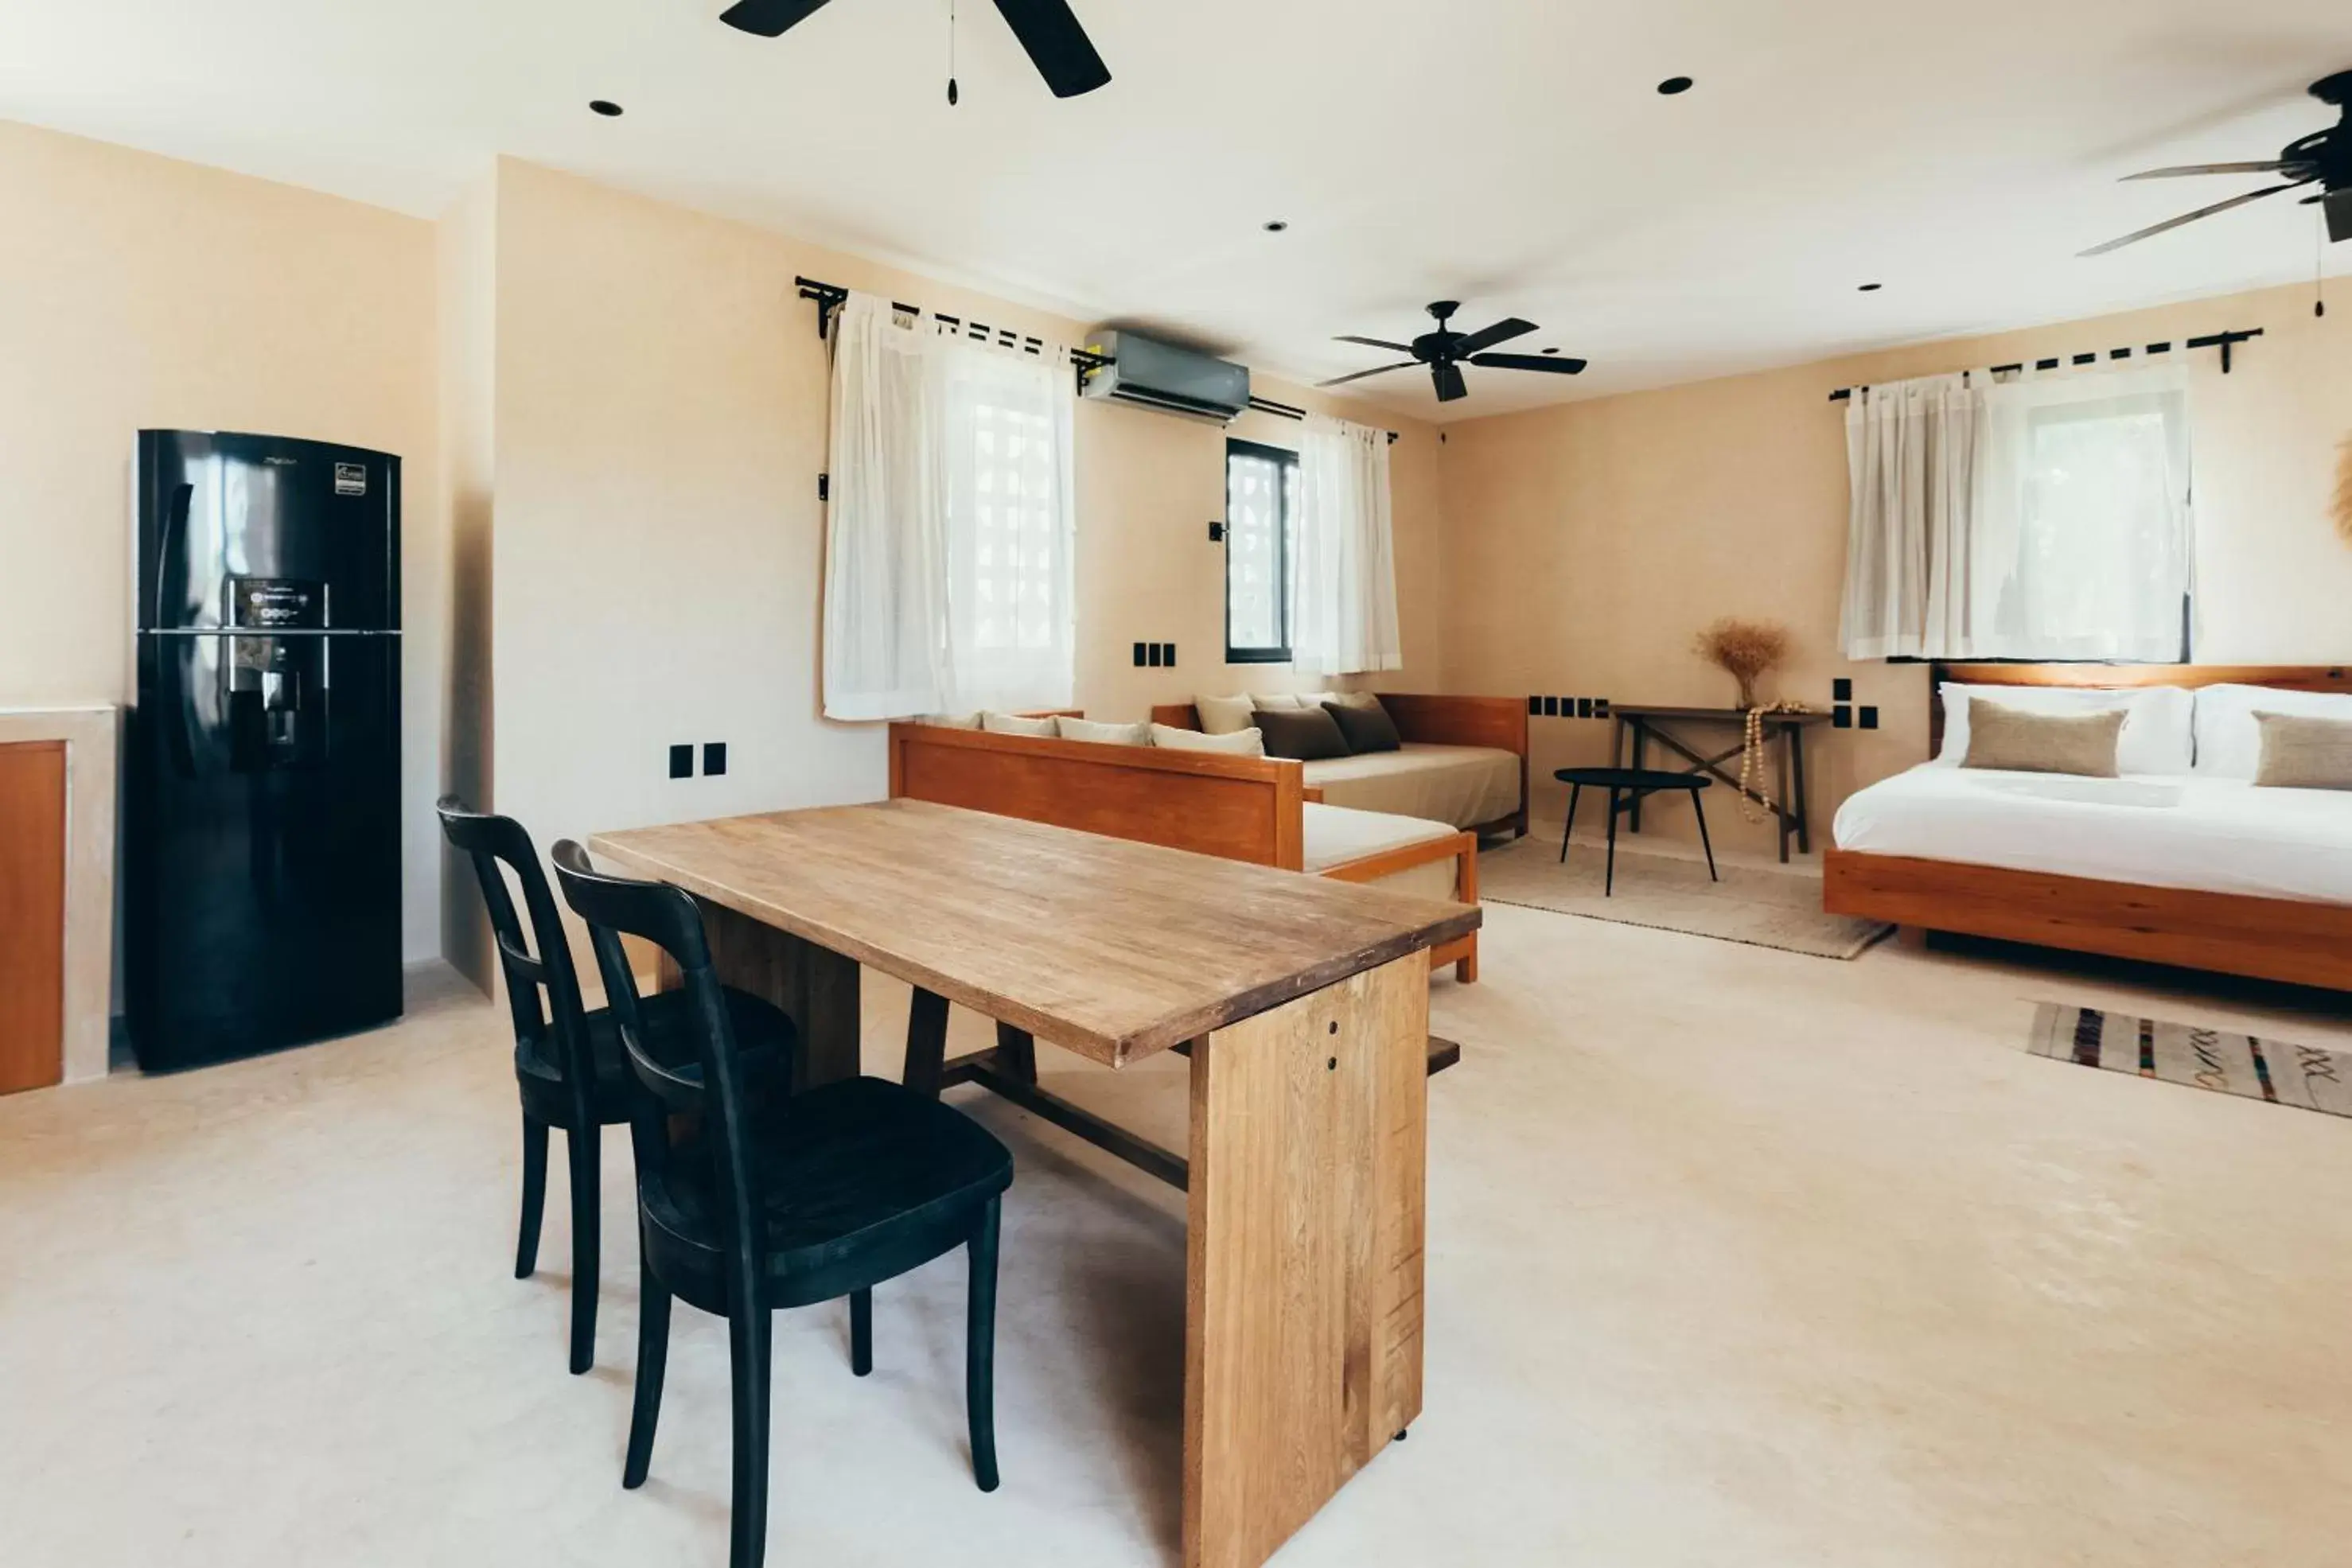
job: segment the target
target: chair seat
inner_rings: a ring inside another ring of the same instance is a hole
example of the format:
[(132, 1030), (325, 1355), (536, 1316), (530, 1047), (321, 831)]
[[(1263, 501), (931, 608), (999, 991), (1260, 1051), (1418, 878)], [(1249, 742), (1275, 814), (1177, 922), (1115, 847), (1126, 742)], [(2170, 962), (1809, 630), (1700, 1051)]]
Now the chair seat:
[[(1010, 1186), (1013, 1157), (1002, 1143), (964, 1113), (892, 1082), (858, 1076), (779, 1101), (753, 1130), (754, 1187), (764, 1206), (756, 1235), (776, 1307), (827, 1300), (895, 1276), (965, 1241), (975, 1213)], [(667, 1275), (684, 1264), (723, 1296), (722, 1225), (707, 1144), (698, 1135), (678, 1145), (667, 1170), (641, 1174), (640, 1195), (649, 1246), (662, 1251)]]
[[(722, 991), (747, 1074), (763, 1082), (790, 1082), (797, 1046), (796, 1031), (789, 1017), (771, 1003), (729, 987)], [(593, 1102), (599, 1124), (625, 1124), (641, 1089), (628, 1068), (610, 1009), (598, 1009), (584, 1014), (596, 1075)], [(650, 1051), (666, 1068), (698, 1084), (702, 1073), (700, 1052), (684, 990), (671, 990), (645, 997), (638, 1002)], [(551, 1029), (517, 1044), (514, 1063), (527, 1109), (552, 1125), (568, 1125), (572, 1113), (559, 1050)]]

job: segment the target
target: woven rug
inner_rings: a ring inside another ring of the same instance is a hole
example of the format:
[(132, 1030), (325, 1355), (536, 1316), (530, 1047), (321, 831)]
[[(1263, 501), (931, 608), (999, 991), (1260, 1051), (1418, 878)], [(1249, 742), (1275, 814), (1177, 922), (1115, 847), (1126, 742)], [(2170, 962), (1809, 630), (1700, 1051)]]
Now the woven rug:
[(2340, 1115), (2352, 1115), (2352, 1056), (2323, 1049), (2078, 1007), (2042, 1003), (2037, 1010), (2030, 1049), (2037, 1055)]
[(1480, 853), (1478, 866), (1480, 900), (1538, 908), (1615, 923), (1668, 930), (1830, 958), (1852, 959), (1894, 930), (1886, 924), (1827, 914), (1821, 908), (1822, 884), (1819, 875), (1719, 864), (1720, 883), (1710, 883), (1704, 862), (1618, 848), (1613, 896), (1603, 896), (1605, 849), (1575, 842), (1565, 865), (1559, 863), (1559, 843), (1530, 837)]

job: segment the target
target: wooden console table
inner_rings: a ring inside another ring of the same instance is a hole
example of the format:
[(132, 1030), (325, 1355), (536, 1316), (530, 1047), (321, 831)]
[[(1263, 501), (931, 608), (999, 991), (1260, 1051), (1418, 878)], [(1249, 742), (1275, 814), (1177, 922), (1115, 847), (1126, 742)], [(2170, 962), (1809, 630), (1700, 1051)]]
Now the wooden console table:
[[(1685, 771), (1710, 776), (1738, 791), (1740, 778), (1722, 766), (1741, 757), (1748, 715), (1741, 709), (1615, 705), (1613, 708), (1612, 766), (1648, 768), (1646, 755), (1652, 740), (1691, 765)], [(1804, 730), (1831, 721), (1825, 712), (1773, 712), (1762, 718), (1769, 771), (1777, 772), (1778, 785), (1767, 805), (1778, 821), (1780, 861), (1788, 862), (1792, 834), (1801, 853), (1811, 853), (1803, 750)], [(1686, 737), (1689, 732), (1728, 728), (1735, 737), (1728, 749), (1704, 754), (1699, 747), (1711, 744)], [(1641, 831), (1641, 804), (1637, 797), (1629, 813), (1631, 831)], [(1627, 736), (1631, 736), (1631, 760), (1626, 759)]]

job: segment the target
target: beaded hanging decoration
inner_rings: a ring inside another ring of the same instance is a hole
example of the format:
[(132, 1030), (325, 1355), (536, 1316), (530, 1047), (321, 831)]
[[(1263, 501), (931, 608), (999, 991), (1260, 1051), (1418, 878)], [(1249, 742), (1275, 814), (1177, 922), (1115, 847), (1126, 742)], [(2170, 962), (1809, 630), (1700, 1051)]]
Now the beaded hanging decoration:
[(1780, 809), (1763, 790), (1765, 717), (1773, 713), (1802, 713), (1811, 711), (1803, 703), (1784, 700), (1748, 707), (1745, 712), (1744, 739), (1739, 783), (1742, 819), (1751, 823), (1760, 822)]

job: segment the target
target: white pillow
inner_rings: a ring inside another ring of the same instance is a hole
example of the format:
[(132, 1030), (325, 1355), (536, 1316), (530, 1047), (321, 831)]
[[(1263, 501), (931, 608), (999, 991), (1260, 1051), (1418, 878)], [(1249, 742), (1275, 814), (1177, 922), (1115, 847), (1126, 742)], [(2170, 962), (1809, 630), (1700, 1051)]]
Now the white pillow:
[(1299, 694), (1255, 694), (1250, 699), (1254, 707), (1259, 710), (1295, 711), (1307, 705)]
[(1147, 722), (1122, 724), (1098, 722), (1062, 716), (1057, 721), (1059, 737), (1067, 740), (1125, 746), (1148, 746), (1151, 744), (1150, 725)]
[(1253, 727), (1254, 706), (1251, 699), (1246, 694), (1223, 697), (1201, 695), (1194, 698), (1194, 706), (1202, 727), (1202, 734), (1219, 735), (1234, 733)]
[(1052, 716), (1032, 718), (994, 712), (986, 712), (982, 715), (982, 728), (990, 733), (1025, 736), (1035, 737), (1052, 737), (1057, 735), (1057, 720)]
[(2216, 685), (2195, 693), (2195, 770), (2199, 775), (2252, 779), (2258, 776), (2261, 755), (2260, 727), (2253, 716), (2258, 711), (2301, 716), (2352, 720), (2352, 694), (2305, 692), (2239, 685)]
[(1260, 758), (1265, 755), (1262, 732), (1254, 727), (1222, 735), (1214, 735), (1156, 724), (1150, 726), (1152, 745), (1161, 747)]
[(961, 715), (936, 714), (919, 716), (912, 721), (920, 725), (965, 730), (979, 730), (982, 727), (982, 715), (977, 711)]
[(2184, 774), (2190, 771), (2194, 756), (2195, 695), (2187, 688), (2165, 685), (2131, 688), (2094, 688), (1963, 685), (1946, 681), (1939, 688), (1944, 706), (1943, 744), (1936, 764), (1957, 768), (1969, 750), (1968, 703), (1973, 694), (2014, 709), (2039, 714), (2080, 715), (2123, 707), (2127, 715), (2118, 743), (2116, 764), (2119, 774)]

